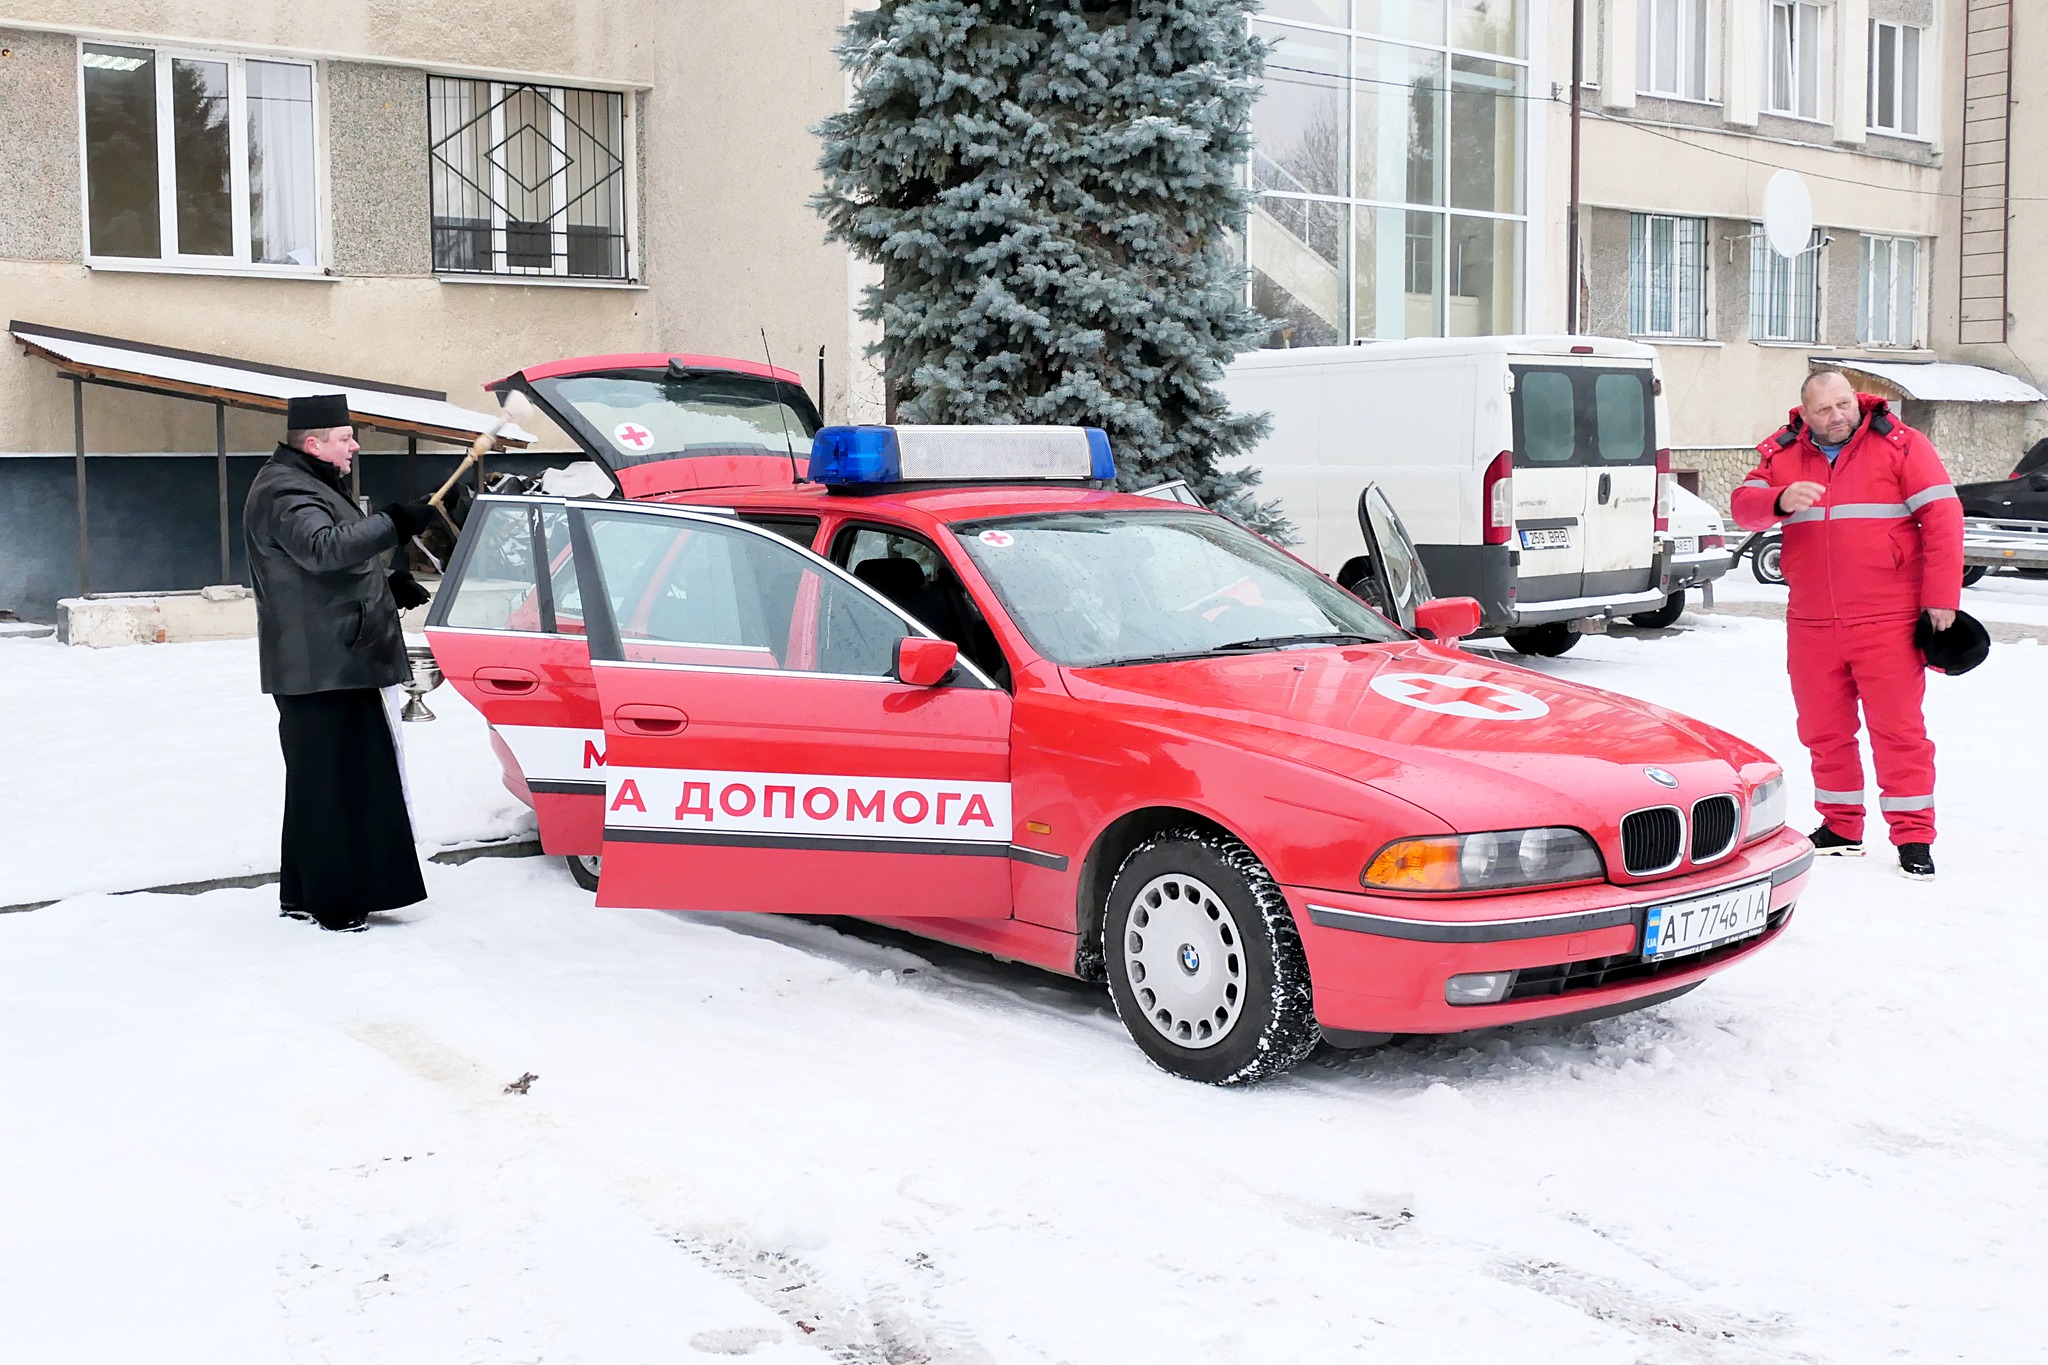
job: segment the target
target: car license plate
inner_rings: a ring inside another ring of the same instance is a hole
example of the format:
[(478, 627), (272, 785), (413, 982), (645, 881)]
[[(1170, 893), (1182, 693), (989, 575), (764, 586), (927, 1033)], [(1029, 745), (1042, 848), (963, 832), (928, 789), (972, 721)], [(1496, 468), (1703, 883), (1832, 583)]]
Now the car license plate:
[(1570, 545), (1569, 530), (1562, 527), (1522, 529), (1520, 533), (1522, 548), (1528, 550), (1555, 549), (1568, 549)]
[(1681, 536), (1676, 538), (1675, 553), (1682, 555), (1690, 555), (1697, 552), (1697, 538), (1692, 536)]
[(1643, 956), (1646, 961), (1665, 959), (1693, 953), (1756, 934), (1764, 928), (1770, 914), (1771, 882), (1764, 880), (1705, 895), (1649, 908), (1645, 930)]

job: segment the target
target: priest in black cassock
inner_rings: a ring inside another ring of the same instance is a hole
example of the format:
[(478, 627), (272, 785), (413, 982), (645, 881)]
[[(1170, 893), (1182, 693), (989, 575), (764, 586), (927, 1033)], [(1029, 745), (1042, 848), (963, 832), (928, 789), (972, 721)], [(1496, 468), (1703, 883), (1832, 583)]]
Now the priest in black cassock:
[(347, 497), (344, 482), (358, 449), (345, 394), (292, 398), (288, 405), (286, 438), (256, 475), (244, 508), (245, 536), (258, 617), (261, 686), (276, 702), (286, 773), (280, 900), (283, 915), (315, 920), (326, 930), (360, 930), (368, 914), (419, 902), (426, 895), (414, 845), (401, 765), (395, 700), (396, 685), (411, 677), (398, 612), (428, 599), (403, 565), (387, 567), (390, 552), (427, 527), (432, 510), (427, 503), (393, 504), (367, 516)]

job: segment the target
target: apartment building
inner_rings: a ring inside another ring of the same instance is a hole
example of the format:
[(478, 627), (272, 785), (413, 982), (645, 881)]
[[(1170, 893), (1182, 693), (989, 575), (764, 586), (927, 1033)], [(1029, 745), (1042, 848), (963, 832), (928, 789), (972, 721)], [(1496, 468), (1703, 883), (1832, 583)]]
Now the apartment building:
[[(833, 415), (878, 411), (850, 308), (861, 281), (807, 204), (817, 182), (811, 125), (843, 104), (844, 81), (831, 48), (847, 10), (842, 0), (782, 0), (770, 7), (697, 0), (509, 0), (485, 11), (436, 1), (257, 6), (210, 0), (67, 2), (0, 3), (0, 113), (11, 165), (0, 185), (0, 306), (9, 320), (378, 384), (487, 409), (483, 383), (521, 366), (566, 355), (671, 349), (760, 358), (764, 328), (776, 363), (811, 376), (823, 346)], [(255, 466), (280, 434), (275, 416), (89, 383), (81, 391), (93, 590), (187, 588), (218, 581), (216, 502), (238, 506)], [(47, 620), (55, 598), (78, 590), (75, 392), (47, 361), (12, 343), (0, 350), (0, 607)], [(442, 465), (388, 433), (372, 433), (362, 472), (377, 496), (400, 494)], [(541, 431), (539, 449), (568, 449), (559, 433)], [(230, 452), (228, 477), (216, 481), (217, 447)], [(240, 573), (238, 522), (229, 538)]]

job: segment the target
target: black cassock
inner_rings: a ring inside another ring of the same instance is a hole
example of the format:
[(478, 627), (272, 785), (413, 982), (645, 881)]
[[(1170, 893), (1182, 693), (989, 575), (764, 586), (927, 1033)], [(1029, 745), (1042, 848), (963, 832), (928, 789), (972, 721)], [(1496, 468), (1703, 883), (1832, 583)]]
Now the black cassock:
[(287, 775), (282, 837), (280, 905), (304, 910), (329, 928), (357, 923), (366, 913), (409, 905), (425, 899), (395, 744), (379, 690), (363, 688), (274, 696)]

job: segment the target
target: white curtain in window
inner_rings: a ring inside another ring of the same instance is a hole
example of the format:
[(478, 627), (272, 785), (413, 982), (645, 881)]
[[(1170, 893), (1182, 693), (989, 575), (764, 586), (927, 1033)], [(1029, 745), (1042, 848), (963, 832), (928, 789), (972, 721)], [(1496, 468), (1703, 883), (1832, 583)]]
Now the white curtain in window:
[(252, 60), (246, 62), (247, 87), (251, 258), (257, 262), (312, 267), (318, 263), (312, 72), (306, 65)]

